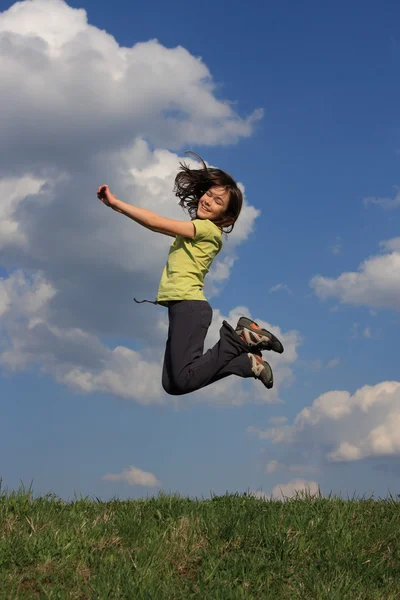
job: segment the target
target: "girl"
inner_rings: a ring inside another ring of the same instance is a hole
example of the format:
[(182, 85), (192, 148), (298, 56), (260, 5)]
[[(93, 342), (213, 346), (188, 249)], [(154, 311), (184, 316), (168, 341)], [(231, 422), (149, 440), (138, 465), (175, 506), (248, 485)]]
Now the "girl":
[(203, 354), (205, 337), (212, 320), (212, 310), (203, 293), (204, 279), (214, 259), (222, 247), (222, 233), (230, 234), (241, 211), (243, 200), (242, 193), (230, 175), (218, 169), (208, 168), (202, 159), (195, 155), (202, 163), (202, 169), (192, 169), (181, 163), (175, 182), (174, 193), (180, 199), (179, 204), (188, 211), (191, 221), (184, 221), (164, 218), (149, 210), (122, 202), (104, 185), (98, 188), (97, 196), (106, 205), (152, 231), (174, 237), (161, 278), (155, 303), (168, 307), (169, 327), (162, 377), (163, 388), (170, 395), (180, 395), (192, 392), (230, 375), (258, 378), (267, 388), (273, 388), (273, 374), (270, 365), (262, 359), (261, 350), (272, 350), (281, 354), (284, 350), (280, 341), (270, 332), (260, 327), (248, 318), (241, 316), (234, 330), (225, 320), (220, 330), (220, 339), (214, 347)]

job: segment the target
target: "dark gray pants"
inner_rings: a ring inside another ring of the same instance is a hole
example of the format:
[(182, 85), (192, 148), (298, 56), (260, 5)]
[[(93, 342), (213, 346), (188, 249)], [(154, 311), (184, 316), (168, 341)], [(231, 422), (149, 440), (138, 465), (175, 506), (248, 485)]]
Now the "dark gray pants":
[(181, 395), (189, 393), (204, 387), (229, 375), (236, 375), (242, 377), (254, 377), (251, 367), (251, 362), (248, 356), (249, 347), (225, 320), (220, 330), (220, 339), (214, 347), (203, 354), (205, 337), (212, 320), (212, 309), (207, 301), (197, 300), (184, 300), (168, 302), (169, 330), (165, 353), (162, 380), (162, 386), (167, 393), (173, 395)]

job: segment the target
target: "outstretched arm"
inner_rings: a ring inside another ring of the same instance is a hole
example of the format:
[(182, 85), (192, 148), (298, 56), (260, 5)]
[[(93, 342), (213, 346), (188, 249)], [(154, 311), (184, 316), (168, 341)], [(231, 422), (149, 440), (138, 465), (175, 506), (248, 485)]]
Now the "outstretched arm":
[(126, 216), (127, 216), (139, 224), (143, 225), (145, 227), (151, 231), (170, 236), (171, 237), (175, 238), (176, 234), (171, 233), (167, 231), (162, 231), (164, 230), (154, 228), (149, 225), (146, 225), (135, 218), (126, 211), (121, 207), (113, 206), (109, 206), (115, 211)]
[(97, 194), (99, 199), (106, 205), (110, 207), (114, 210), (130, 218), (139, 224), (153, 231), (172, 236), (180, 235), (184, 237), (193, 238), (195, 234), (195, 229), (193, 223), (189, 221), (183, 221), (165, 218), (147, 209), (126, 203), (120, 200), (114, 195), (110, 191), (108, 186), (104, 185), (99, 188)]

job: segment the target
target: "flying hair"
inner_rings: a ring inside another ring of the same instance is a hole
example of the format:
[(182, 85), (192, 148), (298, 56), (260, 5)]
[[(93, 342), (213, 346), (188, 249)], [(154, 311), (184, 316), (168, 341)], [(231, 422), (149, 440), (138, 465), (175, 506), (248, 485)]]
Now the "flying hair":
[(199, 200), (210, 188), (215, 186), (222, 187), (229, 192), (229, 200), (227, 208), (220, 221), (215, 223), (226, 233), (231, 233), (242, 209), (243, 201), (243, 195), (236, 182), (230, 175), (219, 169), (208, 167), (202, 158), (193, 152), (184, 152), (193, 156), (202, 163), (202, 168), (198, 169), (192, 169), (186, 164), (181, 162), (179, 171), (175, 178), (174, 191), (175, 195), (179, 198), (179, 205), (187, 210), (192, 220), (196, 218)]

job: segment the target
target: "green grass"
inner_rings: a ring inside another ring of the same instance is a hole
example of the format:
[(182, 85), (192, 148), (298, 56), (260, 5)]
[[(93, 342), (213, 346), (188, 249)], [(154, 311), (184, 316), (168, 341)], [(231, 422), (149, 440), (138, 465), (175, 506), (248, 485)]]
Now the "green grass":
[(65, 502), (52, 495), (36, 498), (22, 489), (16, 493), (3, 492), (0, 496), (0, 598), (16, 600), (21, 598), (84, 599), (122, 599), (187, 600), (191, 598), (217, 600), (242, 599), (390, 600), (400, 598), (400, 504), (392, 498), (376, 501), (372, 499), (353, 500), (301, 497), (284, 502), (259, 500), (249, 495), (228, 495), (207, 500), (194, 500), (165, 495), (141, 500), (103, 502), (86, 499)]

